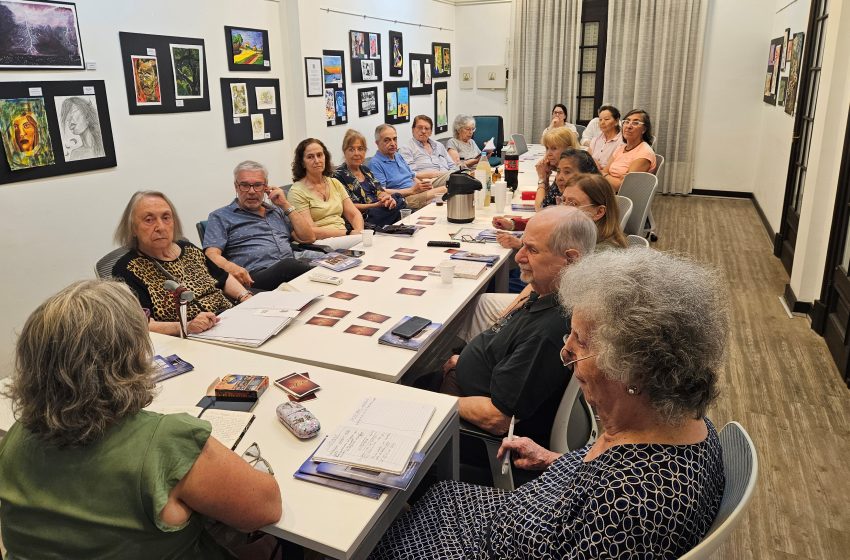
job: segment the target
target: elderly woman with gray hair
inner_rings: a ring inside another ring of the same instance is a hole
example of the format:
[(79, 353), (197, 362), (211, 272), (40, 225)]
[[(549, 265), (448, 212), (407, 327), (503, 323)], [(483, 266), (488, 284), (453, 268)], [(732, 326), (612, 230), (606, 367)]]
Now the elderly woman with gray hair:
[(436, 485), (388, 531), (371, 557), (375, 559), (430, 558), (678, 558), (698, 543), (712, 524), (720, 504), (725, 484), (720, 443), (713, 424), (703, 415), (716, 396), (716, 379), (724, 361), (728, 322), (727, 307), (716, 274), (684, 259), (649, 250), (605, 251), (584, 259), (564, 270), (558, 294), (563, 308), (571, 317), (571, 331), (560, 354), (566, 368), (571, 366), (588, 402), (598, 414), (605, 431), (594, 443), (563, 455), (548, 451), (527, 438), (505, 439), (498, 455), (511, 451), (515, 467), (545, 471), (541, 476), (511, 492), (450, 481)]
[(0, 443), (0, 516), (4, 543), (10, 558), (146, 558), (224, 559), (234, 557), (214, 541), (205, 528), (209, 517), (244, 531), (252, 531), (277, 521), (282, 513), (281, 493), (273, 475), (255, 469), (212, 436), (209, 422), (186, 414), (164, 415), (143, 410), (153, 401), (155, 365), (145, 317), (131, 292), (117, 281), (90, 280), (74, 283), (40, 305), (26, 321), (16, 345), (16, 371), (5, 393), (11, 398), (17, 420)]
[(473, 168), (479, 163), (482, 152), (473, 139), (476, 128), (475, 120), (472, 116), (460, 114), (455, 117), (452, 127), (453, 131), (453, 137), (449, 139), (446, 146), (450, 157), (462, 168), (469, 169)]
[(193, 292), (195, 298), (187, 304), (188, 333), (196, 333), (206, 331), (218, 322), (217, 314), (251, 297), (252, 293), (230, 274), (215, 264), (197, 247), (183, 238), (181, 223), (172, 202), (162, 193), (157, 191), (136, 191), (128, 202), (115, 233), (115, 241), (129, 251), (114, 264), (112, 276), (123, 280), (133, 289), (142, 307), (150, 311), (150, 331), (179, 336), (180, 330), (178, 312), (172, 292), (165, 288), (165, 282), (170, 280)]

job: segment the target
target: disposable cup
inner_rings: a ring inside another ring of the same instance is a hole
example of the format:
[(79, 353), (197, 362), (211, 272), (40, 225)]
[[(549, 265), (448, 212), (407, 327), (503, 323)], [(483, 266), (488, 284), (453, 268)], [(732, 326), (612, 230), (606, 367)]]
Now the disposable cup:
[(506, 203), (507, 183), (504, 181), (499, 181), (494, 183), (492, 187), (492, 192), (494, 199), (494, 205), (497, 212), (502, 212)]
[(412, 210), (408, 208), (405, 209), (402, 209), (400, 212), (401, 219), (404, 220), (412, 215)]
[(364, 229), (362, 233), (362, 246), (367, 247), (372, 246), (373, 241), (373, 237), (374, 231), (370, 229)]
[(440, 275), (441, 275), (442, 283), (447, 284), (452, 284), (454, 279), (455, 263), (449, 261), (445, 261), (439, 265)]

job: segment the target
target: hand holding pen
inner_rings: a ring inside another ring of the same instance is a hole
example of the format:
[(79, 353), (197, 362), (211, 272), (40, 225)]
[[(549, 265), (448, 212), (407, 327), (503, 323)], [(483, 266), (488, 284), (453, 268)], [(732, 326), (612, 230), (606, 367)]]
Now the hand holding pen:
[[(511, 455), (510, 450), (507, 450), (504, 455), (503, 460), (502, 467), (501, 471), (502, 475), (506, 475), (510, 471)], [(506, 438), (507, 442), (513, 440), (514, 434), (515, 422), (516, 418), (512, 415), (509, 427), (508, 434)]]

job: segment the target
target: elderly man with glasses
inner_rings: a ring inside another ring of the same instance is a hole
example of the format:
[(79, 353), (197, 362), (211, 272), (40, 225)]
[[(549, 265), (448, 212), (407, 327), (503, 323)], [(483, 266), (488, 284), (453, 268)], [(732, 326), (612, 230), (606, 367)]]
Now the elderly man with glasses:
[[(288, 281), (310, 270), (311, 266), (295, 258), (290, 239), (309, 244), (316, 240), (308, 221), (287, 199), (282, 188), (268, 185), (268, 172), (262, 164), (252, 161), (243, 161), (234, 170), (234, 185), (236, 197), (231, 203), (210, 213), (202, 242), (206, 256), (214, 263), (232, 275), (244, 285), (257, 290), (274, 290), (280, 283)], [(267, 194), (269, 201), (263, 201)]]
[(433, 120), (426, 115), (419, 115), (414, 118), (412, 127), (413, 137), (400, 151), (401, 155), (420, 180), (431, 180), (431, 186), (440, 187), (446, 184), (449, 175), (460, 168), (450, 156), (446, 148), (442, 143), (434, 141), (431, 137), (433, 126)]

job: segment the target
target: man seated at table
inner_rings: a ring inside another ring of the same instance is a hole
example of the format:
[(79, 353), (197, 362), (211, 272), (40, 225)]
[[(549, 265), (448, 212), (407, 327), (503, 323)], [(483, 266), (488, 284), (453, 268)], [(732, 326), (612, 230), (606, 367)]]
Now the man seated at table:
[(556, 297), (558, 279), (563, 268), (592, 252), (596, 241), (596, 228), (593, 221), (581, 210), (563, 205), (544, 208), (530, 220), (522, 238), (523, 244), (515, 257), (523, 280), (532, 287), (492, 327), (483, 331), (466, 345), (460, 353), (452, 356), (443, 367), (443, 379), (439, 391), (460, 396), (458, 406), (460, 417), (493, 434), (506, 434), (512, 416), (516, 417), (515, 434), (529, 437), (542, 445), (548, 444), (554, 417), (570, 376), (563, 366), (560, 356), (564, 336), (569, 333), (568, 322), (560, 313)]
[(419, 115), (414, 118), (412, 127), (413, 137), (400, 151), (401, 155), (415, 173), (417, 178), (421, 180), (431, 180), (431, 184), (435, 187), (440, 187), (445, 185), (450, 174), (460, 168), (452, 159), (444, 145), (431, 139), (433, 120), (428, 115)]
[(398, 142), (396, 129), (392, 125), (382, 124), (375, 129), (375, 139), (378, 151), (369, 163), (369, 167), (376, 178), (389, 193), (403, 196), (408, 207), (415, 210), (427, 205), (436, 196), (440, 196), (447, 191), (445, 187), (433, 188), (431, 180), (419, 180), (398, 151)]
[[(202, 242), (205, 254), (214, 263), (232, 275), (246, 287), (262, 290), (274, 290), (283, 282), (291, 280), (309, 270), (312, 266), (295, 258), (290, 242), (293, 235), (299, 242), (312, 243), (316, 239), (309, 224), (287, 199), (282, 188), (268, 185), (268, 171), (262, 164), (249, 160), (241, 162), (234, 170), (234, 185), (236, 197), (231, 203), (210, 213)], [(263, 202), (267, 193), (270, 202)]]

